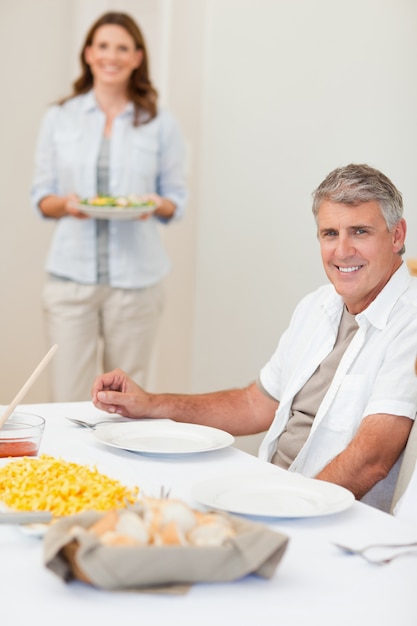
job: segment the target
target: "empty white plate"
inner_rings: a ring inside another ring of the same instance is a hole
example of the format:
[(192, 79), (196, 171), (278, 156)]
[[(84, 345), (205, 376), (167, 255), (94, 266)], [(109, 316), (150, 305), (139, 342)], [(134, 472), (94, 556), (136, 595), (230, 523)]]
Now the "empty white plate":
[(130, 423), (103, 424), (91, 433), (100, 442), (110, 446), (138, 453), (157, 455), (188, 454), (200, 452), (217, 450), (232, 445), (234, 441), (234, 437), (225, 431), (211, 427), (164, 420), (150, 420), (142, 421), (138, 420)]
[(287, 518), (320, 516), (342, 511), (353, 505), (354, 497), (352, 493), (346, 489), (332, 483), (303, 477), (289, 472), (283, 472), (276, 475), (267, 474), (258, 476), (248, 475), (225, 476), (206, 480), (194, 485), (192, 489), (192, 497), (198, 502), (209, 507), (235, 513), (254, 516), (279, 517)]

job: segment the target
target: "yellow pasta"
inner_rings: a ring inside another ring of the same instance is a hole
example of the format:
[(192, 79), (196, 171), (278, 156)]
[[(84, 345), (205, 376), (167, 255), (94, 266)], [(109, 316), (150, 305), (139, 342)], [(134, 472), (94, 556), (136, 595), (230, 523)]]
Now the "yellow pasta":
[(50, 511), (55, 517), (73, 514), (85, 510), (107, 511), (113, 509), (120, 509), (136, 502), (139, 489), (136, 487), (129, 489), (116, 480), (101, 473), (94, 467), (90, 467), (67, 461), (46, 455), (36, 458), (24, 457), (16, 461), (11, 462), (0, 469), (0, 500), (7, 506), (15, 510)]

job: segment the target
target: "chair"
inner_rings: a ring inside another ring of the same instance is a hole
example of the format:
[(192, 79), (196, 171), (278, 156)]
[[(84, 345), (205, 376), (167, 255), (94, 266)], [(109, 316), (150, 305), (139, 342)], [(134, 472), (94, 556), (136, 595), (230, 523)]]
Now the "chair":
[(417, 276), (417, 258), (410, 258), (408, 259), (407, 259), (406, 263), (409, 271), (412, 276)]
[(399, 473), (394, 492), (390, 512), (393, 513), (395, 507), (401, 497), (404, 493), (408, 485), (416, 467), (417, 455), (417, 419), (413, 425), (408, 438), (404, 451)]

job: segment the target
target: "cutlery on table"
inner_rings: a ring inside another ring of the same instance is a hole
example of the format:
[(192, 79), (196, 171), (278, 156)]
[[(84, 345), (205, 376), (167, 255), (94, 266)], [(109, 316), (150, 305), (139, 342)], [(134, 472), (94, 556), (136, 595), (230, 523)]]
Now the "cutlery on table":
[(161, 485), (160, 490), (159, 497), (161, 500), (166, 499), (170, 499), (171, 489), (172, 488)]
[[(336, 543), (334, 545), (347, 554), (360, 556), (370, 563), (375, 564), (386, 564), (401, 556), (409, 555), (413, 553), (417, 555), (417, 542), (409, 542), (411, 543), (399, 544), (373, 544), (357, 549)], [(378, 550), (381, 555), (381, 551), (388, 551), (389, 550), (396, 550), (396, 552), (391, 552), (389, 555), (385, 552), (385, 556), (377, 556)], [(406, 549), (408, 548), (415, 548), (413, 549)]]
[(128, 422), (128, 421), (132, 422), (132, 418), (125, 418), (121, 417), (117, 419), (112, 419), (102, 420), (95, 422), (90, 422), (76, 418), (66, 417), (66, 419), (72, 422), (77, 425), (93, 430), (100, 424), (111, 423), (117, 423)]

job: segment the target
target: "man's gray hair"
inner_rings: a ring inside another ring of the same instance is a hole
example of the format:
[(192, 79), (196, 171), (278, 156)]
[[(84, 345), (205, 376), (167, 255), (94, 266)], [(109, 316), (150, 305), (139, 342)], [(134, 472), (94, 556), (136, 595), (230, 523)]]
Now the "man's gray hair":
[(327, 201), (354, 206), (370, 201), (378, 202), (389, 231), (403, 218), (403, 203), (401, 194), (387, 177), (379, 171), (365, 164), (350, 164), (333, 170), (313, 193), (313, 214), (317, 222), (319, 206), (323, 201)]

